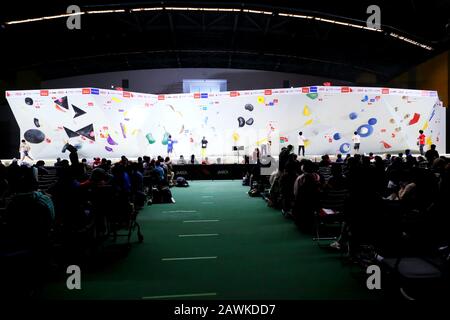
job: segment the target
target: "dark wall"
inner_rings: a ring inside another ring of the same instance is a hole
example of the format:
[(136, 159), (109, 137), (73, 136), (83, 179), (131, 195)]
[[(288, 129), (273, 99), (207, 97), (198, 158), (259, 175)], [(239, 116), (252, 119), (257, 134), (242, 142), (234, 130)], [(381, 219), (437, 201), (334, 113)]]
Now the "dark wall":
[(136, 70), (96, 74), (88, 75), (45, 81), (41, 84), (41, 88), (63, 88), (86, 87), (111, 88), (111, 85), (121, 86), (123, 79), (129, 79), (129, 91), (158, 94), (163, 93), (183, 93), (183, 87), (182, 83), (183, 79), (226, 79), (228, 83), (228, 90), (250, 90), (272, 88), (282, 88), (285, 83), (289, 81), (289, 86), (296, 87), (315, 85), (321, 85), (327, 81), (331, 82), (336, 85), (349, 85), (352, 83), (325, 78), (306, 75), (256, 70), (234, 69), (225, 69), (203, 68), (199, 69), (191, 68), (181, 68), (179, 69), (166, 69)]
[(1, 74), (0, 85), (0, 159), (9, 159), (19, 157), (19, 151), (20, 131), (17, 123), (5, 97), (5, 91), (10, 90), (26, 90), (39, 89), (41, 85), (41, 80), (38, 74), (32, 70), (23, 70), (21, 71)]
[(20, 137), (20, 133), (18, 125), (10, 108), (6, 102), (5, 104), (0, 104), (0, 159), (10, 159), (19, 156), (18, 150)]

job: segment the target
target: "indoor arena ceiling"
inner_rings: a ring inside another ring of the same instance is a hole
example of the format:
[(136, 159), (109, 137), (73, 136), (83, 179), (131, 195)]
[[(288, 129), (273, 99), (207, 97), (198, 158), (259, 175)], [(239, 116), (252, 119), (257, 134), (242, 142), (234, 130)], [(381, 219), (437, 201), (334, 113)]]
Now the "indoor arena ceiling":
[[(20, 70), (36, 70), (42, 79), (49, 79), (91, 73), (148, 68), (206, 67), (255, 69), (316, 75), (325, 77), (354, 81), (363, 73), (376, 75), (379, 82), (386, 81), (415, 65), (448, 49), (450, 29), (449, 24), (450, 0), (366, 1), (291, 1), (285, 0), (271, 1), (219, 2), (207, 1), (121, 2), (93, 0), (89, 1), (61, 1), (46, 6), (43, 1), (25, 2), (16, 0), (0, 11), (2, 54), (1, 67), (3, 76), (13, 75)], [(69, 30), (66, 26), (66, 7), (76, 3), (81, 8), (81, 30)], [(377, 4), (381, 10), (381, 31), (365, 27), (369, 14), (365, 12), (370, 4)]]

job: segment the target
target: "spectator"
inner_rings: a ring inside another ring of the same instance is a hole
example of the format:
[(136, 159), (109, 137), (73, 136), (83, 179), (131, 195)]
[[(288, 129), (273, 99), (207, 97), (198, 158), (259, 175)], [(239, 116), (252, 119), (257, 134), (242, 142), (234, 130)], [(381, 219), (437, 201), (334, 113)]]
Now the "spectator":
[(183, 155), (180, 155), (180, 157), (177, 163), (177, 164), (181, 165), (185, 165), (186, 163), (186, 162)]
[(437, 150), (436, 149), (436, 145), (434, 144), (433, 143), (430, 147), (430, 149), (426, 151), (424, 156), (425, 156), (430, 167), (433, 163), (435, 159), (439, 158), (439, 154)]
[(198, 162), (195, 158), (195, 156), (196, 155), (192, 154), (190, 160), (190, 164), (198, 164)]
[(292, 145), (288, 145), (285, 149), (283, 148), (279, 155), (279, 170), (281, 173), (284, 169), (290, 153), (291, 153), (294, 147)]

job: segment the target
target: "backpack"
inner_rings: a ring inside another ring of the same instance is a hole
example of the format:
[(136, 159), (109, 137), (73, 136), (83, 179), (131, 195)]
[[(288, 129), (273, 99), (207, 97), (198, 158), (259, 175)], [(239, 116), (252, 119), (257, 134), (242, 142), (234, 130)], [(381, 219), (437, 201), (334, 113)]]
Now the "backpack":
[(176, 180), (176, 186), (179, 187), (189, 187), (189, 183), (187, 182), (185, 178), (181, 177), (178, 177)]

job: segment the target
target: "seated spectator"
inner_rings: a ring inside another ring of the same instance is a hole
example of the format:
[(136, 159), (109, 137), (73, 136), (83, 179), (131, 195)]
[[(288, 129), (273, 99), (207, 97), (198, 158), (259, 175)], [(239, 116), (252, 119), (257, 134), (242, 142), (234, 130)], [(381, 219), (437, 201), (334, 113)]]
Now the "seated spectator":
[(328, 155), (324, 155), (321, 157), (321, 161), (319, 163), (319, 167), (327, 167), (331, 165), (331, 161)]
[(167, 179), (169, 186), (173, 186), (174, 184), (173, 180), (174, 178), (174, 173), (173, 169), (172, 162), (169, 157), (166, 157), (164, 161), (164, 163), (167, 169), (166, 173)]
[(337, 154), (337, 157), (335, 162), (338, 163), (343, 163), (344, 161), (342, 158), (342, 154)]
[(99, 157), (95, 157), (97, 158), (94, 158), (93, 165), (92, 163), (93, 168), (99, 167), (101, 165), (101, 161)]
[(71, 232), (76, 230), (83, 225), (84, 212), (81, 194), (80, 183), (75, 179), (67, 162), (63, 163), (57, 171), (58, 180), (47, 191), (52, 197), (55, 209), (55, 217), (56, 225), (61, 228), (65, 232)]
[(288, 161), (289, 156), (294, 148), (292, 145), (288, 145), (287, 147), (283, 147), (279, 155), (279, 171), (282, 172), (283, 172), (287, 161)]
[(130, 194), (131, 190), (131, 180), (122, 163), (125, 163), (121, 161), (121, 162), (115, 164), (113, 168), (112, 169), (113, 181), (113, 185), (119, 193), (126, 195)]
[(144, 190), (144, 180), (143, 175), (140, 170), (140, 166), (139, 163), (133, 163), (135, 162), (131, 163), (131, 192), (133, 200), (133, 203), (138, 207), (142, 207), (145, 205), (145, 201), (146, 197)]
[(190, 164), (198, 164), (198, 162), (195, 158), (195, 155), (193, 154), (191, 155)]
[(45, 162), (42, 160), (38, 160), (35, 165), (36, 169), (37, 167), (38, 175), (48, 175), (49, 172), (48, 171), (45, 167)]
[(18, 186), (21, 173), (20, 167), (18, 163), (18, 160), (14, 158), (10, 164), (7, 168), (7, 170), (6, 175), (9, 186), (9, 192), (10, 194), (14, 194), (17, 190), (19, 186)]
[(202, 165), (209, 165), (210, 163), (208, 157), (207, 158), (206, 156), (204, 160), (202, 160)]
[(59, 156), (56, 160), (55, 164), (54, 165), (55, 167), (59, 167), (61, 163), (61, 159)]
[(161, 165), (161, 163), (158, 159), (155, 163), (155, 168), (154, 170), (157, 176), (159, 184), (162, 184), (166, 179), (165, 180), (164, 170)]
[(349, 154), (347, 154), (344, 160), (344, 164), (345, 162), (346, 164), (351, 157), (351, 155)]
[(412, 156), (411, 151), (410, 149), (406, 149), (404, 155), (405, 153), (405, 157)]
[(391, 158), (392, 158), (391, 154), (388, 153), (383, 161), (384, 161), (385, 165), (385, 166), (389, 166), (391, 163)]
[(294, 186), (294, 191), (295, 201), (293, 211), (293, 218), (299, 228), (304, 231), (310, 232), (313, 224), (314, 214), (318, 208), (319, 204), (321, 186), (319, 174), (316, 171), (316, 166), (310, 161), (308, 160), (303, 163), (302, 168), (303, 174), (297, 177)]
[(338, 190), (347, 189), (347, 180), (343, 174), (342, 167), (341, 165), (337, 163), (333, 163), (331, 166), (331, 175), (324, 187), (326, 189)]
[(290, 214), (294, 203), (294, 185), (297, 178), (297, 165), (295, 161), (288, 161), (284, 171), (281, 175), (279, 179), (280, 191), (282, 210), (283, 214)]
[(127, 157), (123, 155), (121, 157), (120, 163), (123, 167), (127, 167), (129, 163), (129, 161)]
[(178, 165), (185, 165), (186, 163), (186, 162), (183, 155), (180, 155), (180, 157), (178, 161), (177, 162)]
[(31, 168), (24, 166), (20, 167), (18, 176), (17, 192), (12, 198), (6, 209), (5, 217), (4, 218), (8, 228), (9, 235), (17, 245), (29, 248), (40, 250), (48, 244), (49, 237), (55, 218), (55, 213), (52, 200), (46, 195), (41, 192), (35, 190), (33, 173)]
[(142, 174), (144, 170), (144, 162), (142, 157), (138, 157), (137, 162), (138, 169)]

